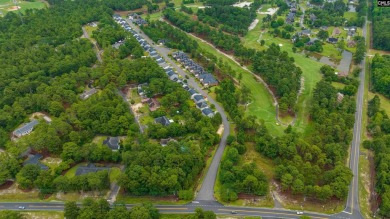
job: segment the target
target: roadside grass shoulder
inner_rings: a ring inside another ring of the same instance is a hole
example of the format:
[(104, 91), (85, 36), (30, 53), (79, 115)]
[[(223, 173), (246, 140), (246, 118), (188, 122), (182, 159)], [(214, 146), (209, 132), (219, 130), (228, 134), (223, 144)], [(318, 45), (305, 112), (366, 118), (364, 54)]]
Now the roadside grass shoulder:
[(64, 212), (60, 211), (24, 211), (21, 213), (25, 219), (37, 219), (35, 218), (44, 219), (63, 219), (64, 217)]
[(139, 204), (147, 202), (152, 202), (153, 204), (160, 205), (158, 204), (165, 205), (183, 205), (188, 203), (188, 201), (181, 200), (177, 200), (174, 198), (169, 199), (167, 198), (162, 197), (142, 196), (129, 196), (124, 194), (120, 192), (117, 197), (116, 201), (121, 202), (123, 202), (127, 204)]

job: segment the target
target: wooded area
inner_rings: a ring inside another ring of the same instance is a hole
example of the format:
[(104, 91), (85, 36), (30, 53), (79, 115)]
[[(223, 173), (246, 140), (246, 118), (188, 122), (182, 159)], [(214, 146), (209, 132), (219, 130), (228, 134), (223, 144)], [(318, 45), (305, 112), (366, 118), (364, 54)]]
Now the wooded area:
[(372, 30), (373, 48), (379, 50), (390, 51), (390, 10), (387, 9), (389, 8), (379, 7), (377, 6), (376, 1), (373, 1), (372, 6)]
[(390, 182), (389, 170), (390, 162), (390, 118), (384, 111), (380, 109), (380, 100), (378, 96), (376, 96), (369, 101), (367, 113), (368, 117), (368, 122), (367, 129), (372, 139), (364, 141), (363, 144), (364, 147), (373, 150), (375, 153), (375, 174), (376, 172), (375, 181), (375, 191), (378, 193), (379, 197), (377, 201), (379, 201), (379, 214), (385, 217), (390, 217), (390, 192), (389, 188)]
[(374, 91), (382, 94), (388, 98), (390, 98), (390, 56), (388, 55), (384, 55), (382, 56), (378, 54), (376, 54), (372, 60), (371, 68), (371, 72), (372, 90)]

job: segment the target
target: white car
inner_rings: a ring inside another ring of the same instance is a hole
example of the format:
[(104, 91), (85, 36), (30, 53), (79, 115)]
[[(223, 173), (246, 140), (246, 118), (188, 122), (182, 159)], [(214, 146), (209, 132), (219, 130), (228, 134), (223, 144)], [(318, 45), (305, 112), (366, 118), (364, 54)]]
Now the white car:
[(299, 212), (298, 210), (297, 215), (302, 215), (304, 213), (300, 211)]
[(17, 208), (21, 209), (25, 209), (25, 206), (20, 206)]

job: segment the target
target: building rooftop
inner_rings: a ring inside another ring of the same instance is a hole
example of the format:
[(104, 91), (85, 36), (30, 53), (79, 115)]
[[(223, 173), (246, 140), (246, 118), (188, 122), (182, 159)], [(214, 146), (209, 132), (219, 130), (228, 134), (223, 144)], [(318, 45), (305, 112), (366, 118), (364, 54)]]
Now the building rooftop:
[(30, 122), (26, 124), (18, 129), (17, 129), (12, 133), (15, 135), (20, 136), (25, 134), (26, 133), (30, 132), (39, 122), (39, 121), (34, 119)]
[(23, 166), (30, 164), (38, 165), (39, 166), (41, 170), (47, 170), (49, 169), (48, 166), (45, 165), (40, 162), (40, 158), (41, 160), (43, 156), (41, 154), (37, 154), (33, 155), (30, 154), (27, 160), (23, 162)]
[(111, 170), (110, 169), (109, 167), (97, 167), (93, 164), (89, 164), (86, 166), (81, 166), (77, 168), (75, 175), (78, 176), (90, 173), (95, 173), (99, 171), (107, 170)]

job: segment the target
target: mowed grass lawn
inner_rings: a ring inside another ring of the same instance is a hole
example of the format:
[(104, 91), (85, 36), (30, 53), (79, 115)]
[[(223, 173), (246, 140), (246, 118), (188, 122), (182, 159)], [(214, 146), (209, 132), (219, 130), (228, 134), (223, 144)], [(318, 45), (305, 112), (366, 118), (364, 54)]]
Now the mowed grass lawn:
[(348, 19), (353, 18), (357, 18), (357, 12), (345, 12), (344, 14), (344, 18)]
[(264, 85), (259, 82), (257, 82), (253, 75), (245, 70), (240, 66), (230, 59), (216, 51), (213, 47), (195, 38), (199, 44), (200, 48), (210, 53), (214, 54), (217, 58), (222, 60), (230, 65), (232, 69), (236, 74), (237, 76), (242, 72), (242, 76), (241, 85), (247, 86), (251, 91), (254, 98), (253, 99), (252, 103), (248, 105), (247, 111), (248, 115), (255, 115), (259, 120), (263, 120), (268, 129), (272, 135), (277, 136), (281, 135), (283, 132), (283, 127), (276, 125), (276, 112), (271, 95), (268, 92)]
[(304, 89), (298, 100), (298, 116), (296, 122), (294, 126), (298, 131), (303, 131), (308, 124), (309, 123), (308, 119), (309, 113), (310, 103), (312, 96), (313, 90), (317, 82), (321, 80), (321, 75), (319, 70), (323, 64), (317, 61), (310, 58), (306, 58), (305, 55), (298, 53), (293, 53), (292, 50), (293, 45), (291, 41), (286, 39), (276, 38), (267, 33), (263, 33), (262, 37), (265, 41), (265, 45), (261, 46), (257, 41), (261, 32), (260, 28), (261, 24), (261, 20), (256, 28), (250, 31), (243, 39), (244, 42), (247, 47), (254, 48), (259, 50), (263, 50), (273, 43), (278, 45), (282, 43), (281, 50), (287, 51), (290, 57), (293, 57), (297, 66), (300, 67), (303, 73), (304, 81)]

